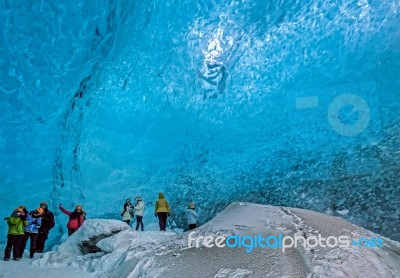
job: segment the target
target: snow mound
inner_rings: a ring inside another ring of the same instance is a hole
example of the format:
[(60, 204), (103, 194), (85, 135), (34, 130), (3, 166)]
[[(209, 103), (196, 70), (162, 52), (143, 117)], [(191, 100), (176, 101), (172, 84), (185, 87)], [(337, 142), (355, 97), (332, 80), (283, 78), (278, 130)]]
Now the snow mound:
[[(267, 206), (248, 203), (233, 203), (209, 222), (195, 230), (197, 236), (227, 236), (235, 234), (243, 236), (253, 236), (259, 234), (264, 236), (281, 234), (285, 236), (301, 235), (306, 238), (321, 235), (326, 238), (330, 236), (347, 236), (351, 238), (382, 238), (384, 248), (372, 248), (352, 246), (331, 248), (300, 246), (286, 250), (284, 254), (281, 249), (268, 249), (256, 248), (247, 254), (244, 249), (222, 248), (214, 247), (208, 248), (201, 244), (199, 248), (188, 246), (188, 233), (160, 232), (156, 231), (136, 232), (119, 220), (88, 220), (81, 229), (62, 244), (54, 251), (45, 253), (42, 258), (34, 262), (34, 265), (44, 267), (71, 267), (95, 273), (97, 277), (228, 277), (361, 277), (400, 277), (400, 244), (359, 227), (339, 218), (311, 211), (293, 208)], [(106, 235), (95, 244), (102, 252), (83, 254), (81, 248), (82, 242), (95, 238), (101, 238), (100, 235)]]
[[(38, 266), (46, 266), (57, 267), (74, 266), (80, 267), (85, 258), (82, 243), (87, 242), (96, 237), (102, 236), (106, 237), (124, 231), (130, 227), (124, 222), (118, 220), (100, 219), (90, 219), (85, 221), (81, 228), (68, 238), (59, 246), (53, 251), (45, 253), (39, 260), (34, 261), (33, 265)], [(85, 257), (93, 257), (93, 254), (89, 254)]]

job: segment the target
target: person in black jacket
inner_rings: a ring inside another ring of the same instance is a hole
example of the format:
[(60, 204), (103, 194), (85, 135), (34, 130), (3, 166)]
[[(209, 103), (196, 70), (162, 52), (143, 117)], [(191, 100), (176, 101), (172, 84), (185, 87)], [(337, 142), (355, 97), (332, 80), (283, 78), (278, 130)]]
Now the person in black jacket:
[(47, 202), (41, 202), (40, 205), (40, 209), (41, 207), (44, 211), (42, 215), (42, 222), (38, 232), (38, 236), (36, 244), (36, 251), (37, 253), (41, 253), (44, 251), (45, 247), (45, 241), (47, 240), (48, 236), (50, 230), (55, 226), (54, 215), (48, 208), (48, 206)]

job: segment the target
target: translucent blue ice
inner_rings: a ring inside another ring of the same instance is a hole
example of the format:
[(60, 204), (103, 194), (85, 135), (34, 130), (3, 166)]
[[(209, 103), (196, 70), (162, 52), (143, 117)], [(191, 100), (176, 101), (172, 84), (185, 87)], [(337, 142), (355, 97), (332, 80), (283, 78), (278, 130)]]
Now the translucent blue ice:
[[(25, 204), (32, 210), (43, 200), (48, 201), (53, 211), (59, 202), (70, 208), (81, 202), (90, 217), (118, 218), (122, 199), (140, 194), (147, 203), (148, 220), (158, 191), (164, 191), (172, 207), (173, 225), (182, 226), (188, 202), (194, 201), (204, 223), (233, 200), (299, 207), (335, 214), (386, 236), (399, 240), (400, 190), (400, 114), (400, 1), (377, 0), (253, 1), (149, 1), (6, 1), (0, 2), (0, 109), (2, 113), (0, 129), (0, 211), (5, 217), (18, 205)], [(6, 227), (3, 222), (0, 231), (5, 235)]]

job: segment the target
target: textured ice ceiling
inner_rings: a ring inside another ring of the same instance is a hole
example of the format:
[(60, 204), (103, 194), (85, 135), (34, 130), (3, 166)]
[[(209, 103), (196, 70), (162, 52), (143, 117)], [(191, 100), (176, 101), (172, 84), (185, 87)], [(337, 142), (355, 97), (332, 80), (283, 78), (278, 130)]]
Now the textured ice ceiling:
[(1, 118), (0, 133), (0, 199), (3, 215), (22, 203), (33, 209), (41, 200), (48, 200), (53, 208), (60, 202), (69, 207), (82, 202), (91, 217), (117, 217), (123, 198), (141, 194), (150, 206), (159, 191), (164, 191), (172, 206), (176, 225), (183, 224), (182, 212), (189, 201), (195, 201), (204, 222), (232, 201), (244, 201), (300, 207), (320, 211), (349, 209), (344, 218), (399, 241), (400, 187), (400, 90), (400, 1), (365, 0), (353, 1), (329, 0), (299, 1), (161, 1), (5, 1), (0, 1), (0, 65)]

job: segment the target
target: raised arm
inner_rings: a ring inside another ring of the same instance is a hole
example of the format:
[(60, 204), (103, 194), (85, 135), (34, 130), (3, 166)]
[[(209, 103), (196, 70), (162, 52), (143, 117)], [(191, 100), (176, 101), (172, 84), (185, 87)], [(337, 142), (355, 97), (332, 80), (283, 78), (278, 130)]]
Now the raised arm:
[(70, 216), (72, 212), (69, 211), (62, 207), (61, 203), (59, 206), (58, 206), (61, 211), (65, 214), (69, 216)]

